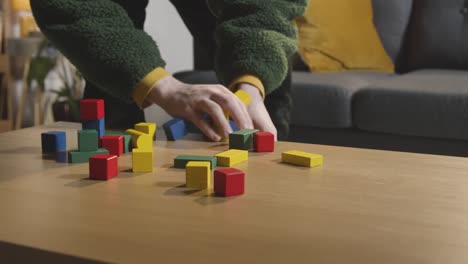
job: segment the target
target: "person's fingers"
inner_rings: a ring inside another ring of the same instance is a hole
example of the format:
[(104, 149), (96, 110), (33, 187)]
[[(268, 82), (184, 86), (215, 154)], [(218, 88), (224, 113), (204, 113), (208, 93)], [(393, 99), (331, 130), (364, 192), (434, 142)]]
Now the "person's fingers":
[(201, 131), (201, 132), (211, 140), (214, 141), (220, 141), (222, 138), (215, 132), (206, 119), (205, 120), (201, 114), (193, 113), (190, 117), (190, 121), (196, 125)]
[(265, 107), (256, 107), (254, 110), (253, 119), (253, 123), (255, 128), (261, 131), (273, 133), (276, 142), (277, 138), (277, 130), (272, 121)]
[(253, 124), (251, 119), (244, 104), (233, 94), (231, 92), (227, 93), (219, 93), (215, 92), (211, 95), (211, 99), (222, 107), (236, 123), (239, 127), (241, 129), (253, 127)]
[(231, 127), (226, 119), (222, 109), (218, 104), (213, 101), (206, 99), (198, 103), (197, 110), (201, 112), (206, 113), (210, 116), (214, 123), (219, 135), (223, 137), (227, 138), (232, 131)]
[[(237, 100), (237, 102), (240, 106), (241, 110), (243, 111), (244, 115), (248, 116), (248, 122), (247, 126), (243, 127), (239, 127), (240, 130), (241, 129), (252, 129), (254, 128), (253, 121), (250, 114), (249, 114), (247, 106), (241, 101), (239, 100)], [(236, 123), (239, 126), (238, 121), (233, 118), (233, 119)]]

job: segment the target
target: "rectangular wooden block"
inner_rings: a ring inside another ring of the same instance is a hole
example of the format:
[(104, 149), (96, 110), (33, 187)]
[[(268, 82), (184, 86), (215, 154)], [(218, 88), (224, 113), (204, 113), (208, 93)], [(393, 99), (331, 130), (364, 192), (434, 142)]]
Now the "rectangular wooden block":
[(252, 150), (253, 148), (254, 133), (258, 132), (258, 130), (254, 129), (244, 129), (231, 133), (229, 136), (229, 148), (232, 149), (248, 150)]
[(103, 148), (107, 149), (111, 155), (121, 156), (124, 152), (124, 141), (123, 136), (119, 135), (112, 135), (107, 136), (104, 136), (99, 139), (100, 147)]
[(124, 153), (129, 153), (133, 149), (132, 142), (131, 143), (132, 136), (127, 134), (124, 133), (126, 132), (118, 131), (109, 131), (109, 130), (105, 132), (106, 137), (108, 135), (119, 135), (123, 136), (124, 140)]
[(98, 132), (95, 130), (80, 130), (77, 132), (78, 142), (78, 149), (80, 152), (84, 152), (95, 151), (99, 148), (99, 141)]
[(108, 180), (118, 176), (118, 157), (115, 155), (101, 154), (90, 157), (89, 162), (89, 178), (93, 180)]
[(104, 112), (104, 100), (100, 99), (85, 99), (80, 101), (80, 116), (81, 120), (97, 120), (103, 118), (104, 118), (105, 113)]
[(282, 162), (285, 163), (300, 166), (308, 167), (312, 167), (321, 166), (323, 163), (323, 156), (321, 155), (294, 150), (290, 150), (292, 151), (287, 151), (282, 153)]
[(136, 124), (134, 128), (136, 129), (135, 130), (148, 134), (149, 134), (154, 141), (155, 139), (157, 127), (156, 123), (151, 123), (143, 122)]
[(85, 163), (89, 161), (89, 158), (95, 155), (100, 154), (109, 154), (109, 152), (105, 149), (99, 149), (95, 151), (83, 152), (81, 152), (77, 150), (68, 152), (68, 156), (70, 164), (71, 163)]
[(188, 132), (186, 126), (186, 124), (183, 119), (172, 119), (164, 124), (163, 126), (167, 139), (168, 140), (172, 141), (176, 141), (186, 136)]
[(66, 133), (63, 131), (50, 131), (41, 134), (41, 139), (42, 153), (53, 153), (66, 151)]
[(249, 105), (252, 99), (249, 93), (248, 93), (243, 90), (237, 90), (235, 93), (235, 94), (245, 105)]
[(211, 175), (211, 166), (210, 162), (204, 161), (190, 161), (186, 167), (186, 188), (194, 188), (205, 189), (210, 187)]
[(229, 150), (221, 153), (216, 154), (215, 156), (217, 159), (218, 166), (230, 167), (248, 160), (248, 151), (244, 150), (232, 149)]
[(86, 120), (82, 121), (82, 129), (84, 130), (88, 130), (93, 129), (98, 131), (98, 136), (101, 137), (105, 135), (105, 118), (100, 118), (102, 119), (94, 120)]
[(210, 162), (211, 168), (212, 169), (216, 168), (217, 164), (217, 160), (216, 157), (210, 156), (206, 156), (186, 155), (178, 155), (174, 160), (174, 167), (183, 169), (186, 168), (187, 163), (191, 161), (206, 161)]
[(153, 149), (153, 141), (152, 137), (148, 134), (138, 131), (134, 129), (126, 129), (125, 133), (132, 136), (132, 143), (133, 147), (142, 150), (152, 151)]
[(151, 150), (147, 150), (134, 148), (132, 151), (132, 171), (136, 173), (143, 172), (152, 172), (153, 170), (153, 151)]

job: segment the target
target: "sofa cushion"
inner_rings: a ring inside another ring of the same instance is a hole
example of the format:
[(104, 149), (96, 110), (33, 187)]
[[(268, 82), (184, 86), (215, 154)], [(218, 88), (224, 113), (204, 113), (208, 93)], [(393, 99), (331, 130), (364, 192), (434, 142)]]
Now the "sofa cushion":
[(362, 72), (322, 73), (293, 72), (293, 88), (292, 92), (293, 104), (293, 108), (291, 118), (291, 124), (299, 126), (333, 128), (347, 128), (352, 126), (351, 100), (355, 92), (378, 80), (387, 78), (392, 75), (382, 73)]
[(421, 70), (396, 77), (379, 81), (356, 93), (353, 102), (353, 120), (356, 127), (368, 131), (389, 133), (393, 134), (464, 140), (468, 139), (468, 72), (464, 71), (436, 70)]
[(408, 71), (420, 69), (434, 68), (443, 69), (467, 69), (468, 65), (468, 49), (465, 47), (468, 40), (468, 26), (467, 19), (468, 15), (465, 6), (465, 0), (414, 0), (413, 13), (407, 34), (406, 52), (407, 56), (404, 69)]
[(374, 15), (374, 23), (381, 39), (384, 47), (388, 54), (397, 65), (397, 60), (402, 49), (404, 36), (409, 22), (412, 8), (413, 0), (372, 0)]

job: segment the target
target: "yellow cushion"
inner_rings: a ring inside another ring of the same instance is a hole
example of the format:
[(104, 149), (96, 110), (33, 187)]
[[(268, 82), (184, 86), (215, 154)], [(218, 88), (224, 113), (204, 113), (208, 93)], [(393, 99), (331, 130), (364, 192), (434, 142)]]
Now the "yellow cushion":
[(296, 22), (299, 28), (299, 49), (301, 56), (312, 72), (329, 72), (346, 71), (350, 70), (355, 71), (367, 71), (394, 72), (394, 66), (390, 58), (385, 51), (373, 23), (373, 12), (371, 0), (310, 0), (309, 5), (303, 17), (299, 18)]

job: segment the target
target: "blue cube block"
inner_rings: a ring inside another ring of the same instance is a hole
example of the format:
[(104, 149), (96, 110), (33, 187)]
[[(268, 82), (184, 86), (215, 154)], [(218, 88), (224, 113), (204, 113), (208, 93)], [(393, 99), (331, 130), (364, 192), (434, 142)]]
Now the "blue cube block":
[(54, 153), (62, 151), (66, 151), (66, 133), (63, 131), (48, 131), (50, 132), (45, 132), (41, 134), (41, 138), (42, 152), (45, 153)]
[(187, 131), (184, 120), (180, 119), (172, 119), (164, 124), (163, 126), (166, 136), (168, 140), (175, 141), (180, 139), (187, 135)]
[(93, 129), (98, 131), (98, 136), (99, 138), (105, 135), (105, 118), (100, 118), (102, 119), (94, 120), (86, 120), (82, 121), (82, 129), (85, 130)]

